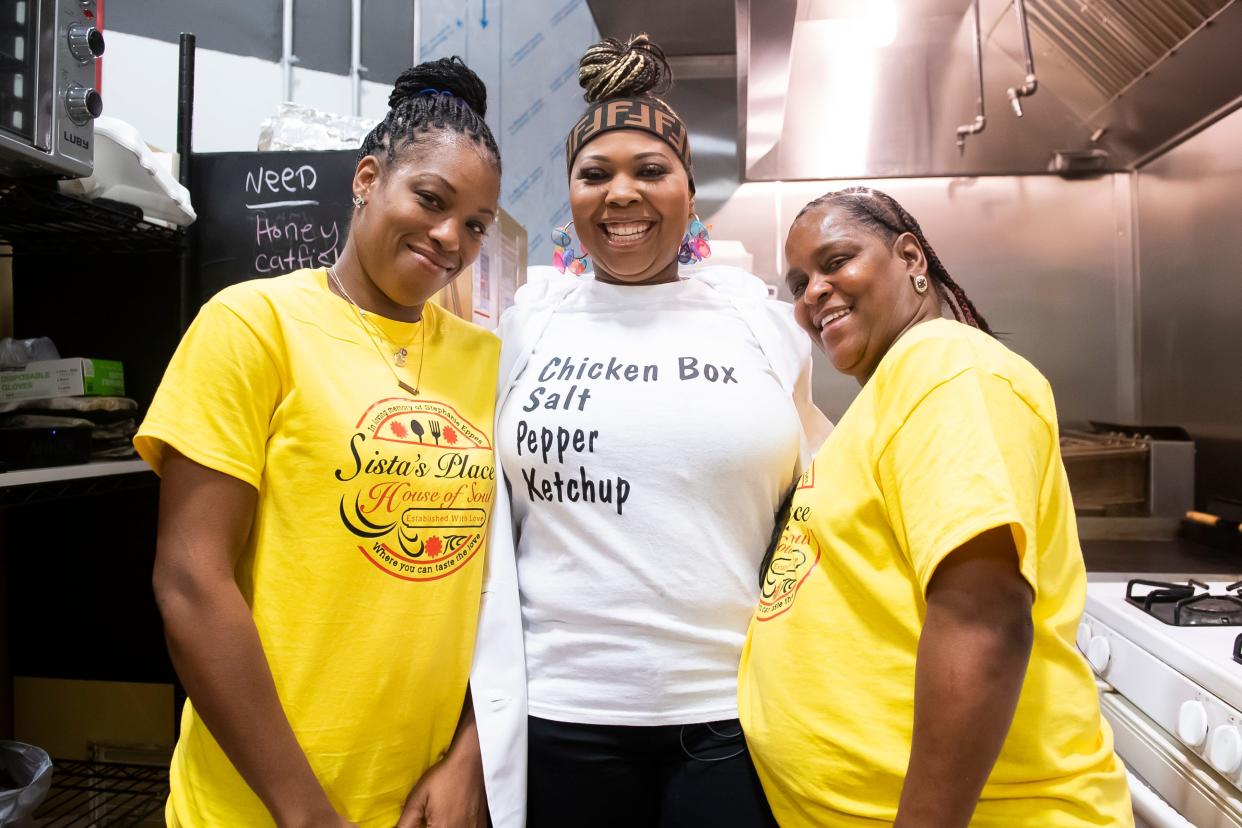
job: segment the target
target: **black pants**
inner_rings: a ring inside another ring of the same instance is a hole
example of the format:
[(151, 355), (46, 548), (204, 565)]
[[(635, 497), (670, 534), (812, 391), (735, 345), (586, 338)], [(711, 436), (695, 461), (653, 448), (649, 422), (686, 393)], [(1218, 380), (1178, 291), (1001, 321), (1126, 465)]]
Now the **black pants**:
[(684, 725), (633, 727), (564, 723), (530, 717), (529, 730), (528, 828), (775, 828), (776, 823), (767, 804), (737, 720)]

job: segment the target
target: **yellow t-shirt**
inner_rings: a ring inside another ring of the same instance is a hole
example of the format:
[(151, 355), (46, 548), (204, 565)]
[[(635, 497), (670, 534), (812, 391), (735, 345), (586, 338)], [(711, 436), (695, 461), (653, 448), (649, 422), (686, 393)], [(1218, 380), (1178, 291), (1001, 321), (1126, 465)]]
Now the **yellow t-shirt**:
[[(167, 445), (200, 464), (252, 484), (259, 492), (252, 531), (235, 573), (250, 606), (284, 711), (320, 782), (339, 811), (362, 826), (392, 827), (414, 782), (450, 745), (465, 695), (479, 610), (485, 530), (494, 494), (493, 419), (499, 343), (496, 337), (429, 304), (424, 311), (425, 334), (412, 324), (368, 316), (394, 345), (379, 340), (383, 358), (346, 302), (328, 291), (325, 271), (318, 268), (231, 286), (204, 305), (173, 358), (135, 442), (140, 453), (158, 472)], [(273, 825), (272, 819), (187, 702), (172, 765), (168, 824), (187, 828)], [(411, 387), (416, 383), (420, 344), (424, 350), (420, 395), (416, 399), (401, 390), (386, 362), (401, 344), (410, 351), (405, 367), (395, 369)]]
[(1101, 717), (1092, 673), (1075, 646), (1076, 628), (1084, 605), (1085, 574), (1068, 486), (1061, 459), (1053, 398), (1047, 382), (1031, 365), (988, 336), (954, 321), (938, 320), (918, 325), (894, 345), (829, 437), (795, 491), (788, 522), (769, 566), (742, 657), (739, 685), (740, 715), (765, 791), (781, 826), (873, 826), (893, 823), (913, 741), (915, 663), (929, 583), (940, 561), (957, 547), (990, 528), (1011, 526), (1022, 573), (1034, 590), (1034, 644), (1014, 721), (971, 821), (976, 828), (1133, 826), (1124, 768), (1114, 752), (1111, 731)]

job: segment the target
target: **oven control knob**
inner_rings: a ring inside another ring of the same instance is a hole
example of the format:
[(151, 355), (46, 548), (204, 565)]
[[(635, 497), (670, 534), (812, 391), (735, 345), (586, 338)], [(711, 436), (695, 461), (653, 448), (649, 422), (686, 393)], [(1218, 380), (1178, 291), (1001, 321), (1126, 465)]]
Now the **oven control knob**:
[(1179, 711), (1177, 727), (1177, 733), (1180, 739), (1189, 746), (1198, 748), (1204, 744), (1208, 733), (1208, 722), (1206, 709), (1200, 701), (1190, 700), (1182, 704)]
[(1089, 663), (1097, 674), (1102, 674), (1108, 665), (1111, 655), (1109, 640), (1105, 636), (1099, 635), (1091, 638), (1088, 644), (1086, 655)]
[(1223, 774), (1231, 774), (1242, 765), (1242, 732), (1235, 725), (1220, 725), (1212, 731), (1207, 757), (1211, 765)]
[(75, 84), (66, 91), (65, 104), (69, 117), (75, 124), (82, 125), (101, 115), (103, 108), (102, 96), (94, 89)]
[(68, 29), (67, 35), (69, 51), (80, 63), (86, 63), (96, 59), (103, 55), (105, 48), (104, 35), (95, 27), (87, 23), (75, 22)]
[(1076, 643), (1079, 650), (1085, 655), (1091, 638), (1091, 629), (1088, 623), (1084, 621), (1079, 623), (1076, 639)]

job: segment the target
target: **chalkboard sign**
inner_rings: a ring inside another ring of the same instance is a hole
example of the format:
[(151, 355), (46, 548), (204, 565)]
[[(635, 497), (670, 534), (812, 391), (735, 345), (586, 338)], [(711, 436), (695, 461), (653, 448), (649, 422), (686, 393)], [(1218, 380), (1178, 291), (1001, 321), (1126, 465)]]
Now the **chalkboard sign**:
[(205, 153), (192, 156), (192, 201), (199, 217), (195, 223), (199, 301), (203, 302), (227, 285), (255, 278), (275, 276), (305, 267), (322, 267), (332, 264), (343, 250), (351, 209), (351, 184), (358, 157), (356, 150), (322, 151)]

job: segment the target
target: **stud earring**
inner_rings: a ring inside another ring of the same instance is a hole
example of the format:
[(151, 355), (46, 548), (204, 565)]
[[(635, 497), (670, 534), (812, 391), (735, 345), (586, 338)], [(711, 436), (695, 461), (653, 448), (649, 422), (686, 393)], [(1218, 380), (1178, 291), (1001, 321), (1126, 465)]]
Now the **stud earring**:
[(915, 290), (920, 296), (926, 293), (929, 287), (929, 281), (927, 275), (923, 274), (912, 274), (910, 277)]
[(355, 194), (352, 199), (353, 205), (357, 208), (361, 208), (367, 204), (366, 200), (362, 195)]
[(711, 256), (709, 228), (694, 214), (678, 252), (677, 261), (682, 264), (697, 263)]
[(589, 254), (584, 248), (579, 256), (572, 246), (573, 240), (568, 229), (573, 225), (572, 221), (554, 229), (551, 233), (551, 239), (554, 245), (553, 264), (559, 272), (563, 273), (567, 271), (579, 276), (587, 270), (587, 258)]

